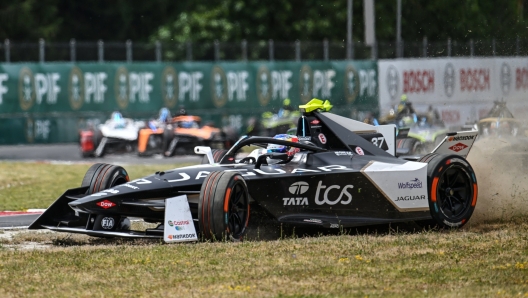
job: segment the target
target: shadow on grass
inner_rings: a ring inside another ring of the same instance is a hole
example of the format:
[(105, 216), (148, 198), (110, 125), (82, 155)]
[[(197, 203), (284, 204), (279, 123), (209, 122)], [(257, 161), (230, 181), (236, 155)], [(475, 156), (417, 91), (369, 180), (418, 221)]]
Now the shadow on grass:
[[(401, 235), (417, 233), (450, 233), (458, 229), (446, 229), (428, 228), (414, 222), (405, 222), (364, 226), (350, 228), (330, 229), (313, 226), (295, 226), (283, 224), (261, 212), (252, 213), (252, 217), (244, 239), (247, 241), (271, 241), (311, 237), (334, 236), (344, 236), (373, 235), (382, 237), (389, 235)], [(118, 238), (100, 238), (83, 235), (77, 235), (67, 234), (63, 236), (56, 237), (51, 241), (54, 246), (60, 246), (64, 247), (89, 245), (94, 246), (121, 245), (135, 245), (139, 246), (164, 244), (163, 239), (140, 239)], [(507, 220), (496, 220), (475, 224), (470, 223), (461, 230), (479, 233), (502, 229), (506, 225), (519, 224), (523, 223), (523, 219), (520, 217)], [(199, 236), (200, 242), (207, 241)]]

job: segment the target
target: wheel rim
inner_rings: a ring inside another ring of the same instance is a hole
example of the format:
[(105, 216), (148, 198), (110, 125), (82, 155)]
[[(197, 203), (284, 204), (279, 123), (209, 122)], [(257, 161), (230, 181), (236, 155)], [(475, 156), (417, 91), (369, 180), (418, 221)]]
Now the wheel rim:
[(243, 233), (245, 229), (247, 222), (249, 213), (248, 210), (249, 208), (248, 195), (244, 186), (243, 182), (237, 182), (233, 187), (229, 202), (228, 221), (228, 225), (230, 233), (233, 237), (237, 237)]
[(452, 165), (443, 172), (438, 184), (437, 195), (438, 204), (439, 208), (446, 218), (451, 219), (455, 219), (461, 217), (468, 209), (471, 203), (472, 195), (472, 187), (470, 178), (467, 172), (461, 167), (457, 165)]

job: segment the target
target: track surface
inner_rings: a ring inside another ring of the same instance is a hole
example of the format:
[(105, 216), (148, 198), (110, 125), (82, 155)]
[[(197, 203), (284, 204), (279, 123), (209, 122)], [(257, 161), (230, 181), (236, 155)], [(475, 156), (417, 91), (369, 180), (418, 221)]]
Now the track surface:
[[(101, 158), (82, 158), (79, 149), (78, 144), (33, 145), (0, 146), (0, 160), (19, 161), (59, 162), (72, 163), (87, 163), (91, 164), (100, 162), (122, 164), (156, 164), (179, 163), (199, 163), (203, 156), (177, 156), (169, 158), (165, 158), (160, 155), (156, 155), (149, 157), (140, 157), (135, 154), (122, 154), (106, 155)], [(28, 226), (40, 215), (38, 214), (8, 215), (0, 213), (0, 228), (7, 228)]]
[(74, 143), (66, 144), (40, 145), (26, 145), (4, 146), (0, 146), (0, 160), (23, 161), (51, 161), (74, 162), (78, 162), (95, 163), (100, 162), (126, 164), (159, 164), (193, 162), (199, 163), (202, 156), (184, 155), (166, 158), (161, 155), (156, 155), (149, 157), (140, 157), (136, 154), (132, 153), (122, 154), (112, 154), (106, 155), (100, 158), (83, 158), (80, 153), (78, 144)]

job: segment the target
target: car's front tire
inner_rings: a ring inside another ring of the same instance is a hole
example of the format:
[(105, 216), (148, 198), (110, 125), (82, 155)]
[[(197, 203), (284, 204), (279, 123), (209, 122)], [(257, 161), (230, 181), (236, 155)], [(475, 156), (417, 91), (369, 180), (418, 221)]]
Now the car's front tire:
[(117, 185), (123, 184), (129, 181), (129, 177), (127, 172), (123, 167), (104, 163), (96, 163), (89, 168), (86, 173), (82, 181), (81, 186), (90, 186), (86, 194), (92, 194), (106, 189), (111, 188)]
[(198, 209), (199, 230), (203, 238), (210, 240), (241, 240), (245, 234), (249, 221), (249, 215), (250, 211), (248, 190), (244, 179), (239, 173), (223, 171), (214, 171), (207, 176), (201, 187)]

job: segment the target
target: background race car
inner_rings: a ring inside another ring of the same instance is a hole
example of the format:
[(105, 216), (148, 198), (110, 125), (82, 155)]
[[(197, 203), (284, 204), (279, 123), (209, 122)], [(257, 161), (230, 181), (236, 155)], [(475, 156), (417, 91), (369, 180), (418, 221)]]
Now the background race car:
[(229, 134), (210, 123), (201, 126), (201, 119), (199, 116), (185, 115), (180, 115), (171, 119), (169, 123), (150, 123), (148, 128), (142, 129), (139, 134), (138, 147), (138, 154), (143, 155), (162, 154), (168, 157), (177, 154), (194, 154), (194, 146), (209, 146), (213, 148), (227, 148), (236, 141), (237, 137), (231, 133)]
[(92, 125), (79, 131), (80, 139), (80, 150), (83, 157), (100, 157), (107, 153), (131, 152), (135, 151), (139, 130), (146, 125), (144, 121), (136, 121), (129, 118), (125, 118), (118, 112), (113, 112), (110, 118), (104, 123), (96, 126)]
[[(477, 202), (477, 183), (473, 169), (466, 159), (478, 132), (450, 133), (433, 152), (412, 160), (396, 157), (354, 132), (367, 131), (382, 135), (394, 152), (395, 125), (373, 126), (327, 112), (332, 105), (315, 99), (300, 107), (304, 110), (295, 136), (280, 135), (275, 138), (250, 136), (244, 136), (227, 151), (212, 149), (208, 147), (195, 147), (196, 152), (207, 156), (207, 164), (197, 165), (157, 172), (151, 175), (130, 182), (125, 168), (108, 164), (95, 164), (87, 172), (80, 187), (68, 190), (37, 219), (30, 225), (29, 229), (48, 229), (61, 232), (85, 234), (102, 237), (131, 237), (162, 238), (167, 242), (232, 239), (239, 240), (245, 235), (252, 213), (260, 211), (279, 223), (297, 226), (308, 226), (335, 229), (376, 224), (411, 221), (428, 226), (434, 225), (443, 228), (460, 228), (469, 221)], [(130, 217), (138, 218), (150, 223), (158, 223), (158, 227), (131, 231)], [(266, 149), (256, 149), (248, 155), (238, 154), (247, 146), (258, 146)]]

